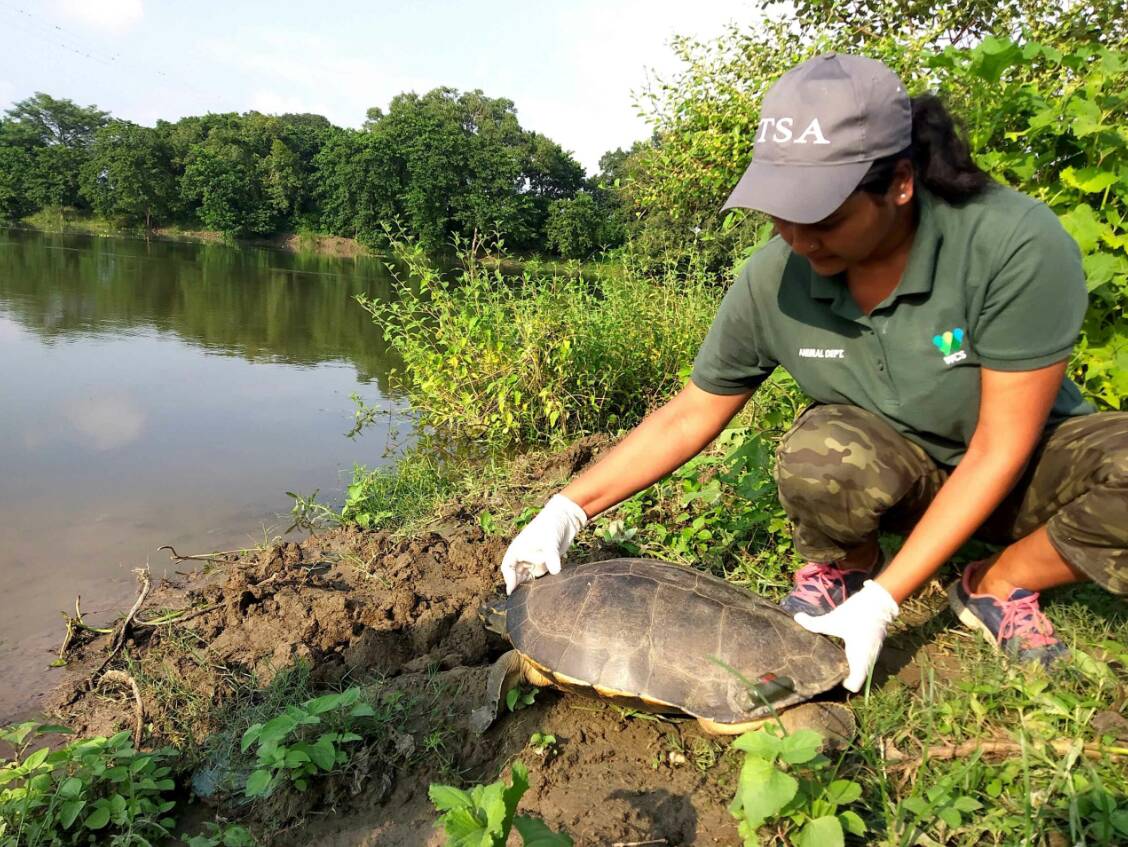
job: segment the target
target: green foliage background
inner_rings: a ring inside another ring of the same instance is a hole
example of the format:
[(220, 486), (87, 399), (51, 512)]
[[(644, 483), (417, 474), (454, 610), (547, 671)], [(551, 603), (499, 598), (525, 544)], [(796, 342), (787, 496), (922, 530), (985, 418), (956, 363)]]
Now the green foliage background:
[(993, 177), (1049, 204), (1082, 249), (1092, 302), (1071, 373), (1100, 408), (1123, 409), (1128, 388), (1128, 343), (1124, 316), (1128, 290), (1125, 220), (1128, 215), (1128, 165), (1125, 102), (1125, 8), (1119, 0), (1091, 4), (1022, 0), (992, 4), (951, 0), (937, 4), (897, 4), (873, 0), (799, 2), (792, 10), (770, 0), (761, 7), (774, 15), (753, 27), (732, 27), (712, 42), (677, 39), (673, 46), (683, 61), (682, 72), (653, 84), (638, 98), (653, 127), (652, 140), (635, 148), (621, 163), (621, 201), (630, 211), (630, 236), (637, 252), (655, 267), (702, 262), (722, 275), (742, 260), (766, 234), (763, 216), (737, 211), (721, 216), (719, 209), (750, 158), (762, 94), (784, 71), (808, 57), (832, 48), (878, 57), (896, 70), (913, 93), (937, 91), (965, 126), (975, 157)]
[[(397, 219), (430, 248), (447, 248), (452, 237), (486, 230), (503, 232), (513, 246), (526, 250), (544, 249), (549, 207), (595, 185), (572, 156), (551, 139), (520, 127), (513, 101), (443, 87), (423, 94), (405, 93), (393, 98), (387, 113), (371, 108), (362, 131), (338, 128), (319, 115), (208, 114), (146, 127), (115, 119), (99, 109), (40, 93), (16, 103), (0, 120), (0, 220), (18, 220), (44, 209), (96, 214), (121, 227), (153, 227), (174, 223), (221, 232), (228, 237), (258, 237), (297, 231), (314, 231), (354, 238), (372, 246), (382, 246), (384, 226)], [(599, 246), (594, 236), (585, 242), (586, 256)]]

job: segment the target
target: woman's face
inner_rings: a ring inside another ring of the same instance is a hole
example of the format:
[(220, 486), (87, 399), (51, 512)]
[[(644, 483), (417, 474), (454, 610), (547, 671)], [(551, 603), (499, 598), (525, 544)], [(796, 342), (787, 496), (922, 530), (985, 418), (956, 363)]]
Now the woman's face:
[(906, 214), (911, 221), (912, 171), (908, 163), (902, 163), (888, 191), (881, 195), (857, 190), (833, 213), (821, 221), (811, 224), (797, 224), (773, 217), (772, 221), (777, 232), (794, 252), (808, 259), (814, 271), (822, 276), (833, 276), (854, 266), (879, 259), (896, 247), (903, 235)]

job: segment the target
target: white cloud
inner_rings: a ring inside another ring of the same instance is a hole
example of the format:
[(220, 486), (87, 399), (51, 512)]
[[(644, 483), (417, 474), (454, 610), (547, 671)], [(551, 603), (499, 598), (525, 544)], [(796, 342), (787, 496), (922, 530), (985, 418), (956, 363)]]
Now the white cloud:
[(122, 33), (132, 28), (143, 17), (143, 7), (142, 0), (60, 0), (58, 8), (59, 13), (63, 18), (80, 23), (86, 26), (115, 33)]
[(385, 107), (394, 95), (407, 90), (429, 90), (437, 83), (390, 69), (371, 58), (340, 55), (331, 42), (314, 34), (279, 31), (266, 31), (257, 34), (254, 44), (228, 39), (210, 39), (204, 44), (211, 60), (218, 65), (238, 69), (241, 79), (260, 85), (250, 99), (250, 107), (267, 113), (290, 112), (310, 112), (323, 115), (337, 125), (358, 127), (364, 122), (367, 108), (374, 106)]
[(106, 451), (121, 447), (136, 440), (144, 429), (147, 416), (133, 398), (124, 392), (111, 392), (103, 396), (85, 398), (72, 403), (65, 409), (64, 416), (84, 444), (98, 451)]
[(265, 114), (278, 114), (312, 112), (316, 110), (314, 106), (308, 104), (301, 98), (283, 94), (272, 90), (258, 90), (251, 96), (250, 108)]

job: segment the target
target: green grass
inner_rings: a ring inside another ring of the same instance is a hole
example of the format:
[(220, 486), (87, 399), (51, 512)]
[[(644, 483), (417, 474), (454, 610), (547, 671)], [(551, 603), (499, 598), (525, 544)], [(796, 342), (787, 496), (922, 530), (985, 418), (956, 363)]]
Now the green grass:
[(42, 209), (22, 219), (19, 224), (49, 232), (74, 232), (102, 236), (125, 235), (135, 235), (140, 231), (132, 229), (124, 229), (103, 218), (71, 209)]

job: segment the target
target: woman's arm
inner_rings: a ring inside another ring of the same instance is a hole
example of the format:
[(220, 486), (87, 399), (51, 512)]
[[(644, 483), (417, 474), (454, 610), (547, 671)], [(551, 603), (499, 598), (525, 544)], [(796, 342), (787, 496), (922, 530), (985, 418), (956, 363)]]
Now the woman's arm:
[(710, 394), (690, 382), (671, 400), (648, 416), (606, 456), (570, 483), (561, 493), (580, 506), (589, 517), (608, 509), (672, 472), (698, 453), (714, 439), (747, 402), (752, 392), (729, 395)]
[(998, 506), (1017, 481), (1037, 444), (1065, 373), (1065, 361), (1032, 371), (1014, 372), (982, 369), (979, 418), (965, 456), (942, 487), (893, 560), (875, 580), (899, 603), (929, 579), (939, 568), (980, 526)]

